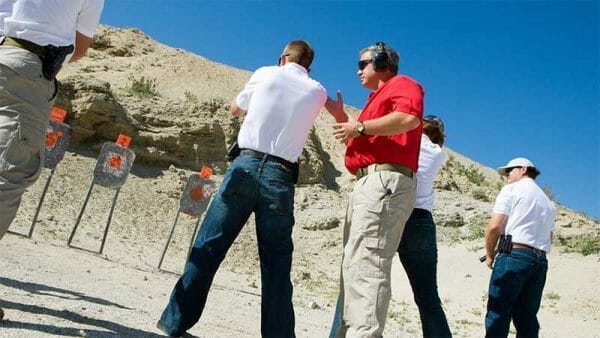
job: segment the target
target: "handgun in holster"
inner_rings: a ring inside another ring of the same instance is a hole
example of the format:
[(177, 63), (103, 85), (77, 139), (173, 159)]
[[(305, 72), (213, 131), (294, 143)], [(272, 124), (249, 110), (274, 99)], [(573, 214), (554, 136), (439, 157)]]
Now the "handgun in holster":
[(44, 51), (43, 56), (41, 56), (42, 64), (42, 72), (45, 78), (49, 80), (54, 80), (56, 76), (60, 70), (67, 56), (75, 50), (73, 45), (58, 47), (51, 45), (47, 45), (43, 47)]
[[(499, 253), (503, 253), (507, 254), (511, 252), (512, 250), (512, 235), (508, 234), (506, 235), (501, 235), (499, 239), (498, 244), (496, 248), (493, 252), (494, 256)], [(486, 259), (486, 255), (483, 256), (479, 258), (480, 262), (484, 262)]]
[(508, 234), (506, 235), (501, 235), (499, 240), (497, 249), (498, 253), (502, 253), (509, 254), (512, 250), (512, 235)]
[(240, 153), (241, 149), (240, 149), (237, 141), (236, 141), (228, 148), (226, 158), (227, 161), (232, 162), (236, 157), (240, 155)]

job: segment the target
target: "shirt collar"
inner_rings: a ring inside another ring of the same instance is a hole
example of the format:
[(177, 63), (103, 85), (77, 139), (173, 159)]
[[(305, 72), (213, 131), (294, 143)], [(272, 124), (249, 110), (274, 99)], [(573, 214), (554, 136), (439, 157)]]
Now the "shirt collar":
[(308, 71), (302, 66), (296, 63), (290, 62), (288, 62), (282, 67), (287, 68), (288, 68), (300, 74), (308, 75)]

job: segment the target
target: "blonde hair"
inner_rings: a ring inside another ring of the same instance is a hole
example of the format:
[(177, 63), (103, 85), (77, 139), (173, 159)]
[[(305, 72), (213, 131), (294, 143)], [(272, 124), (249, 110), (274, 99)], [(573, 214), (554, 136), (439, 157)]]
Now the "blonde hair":
[(306, 41), (300, 40), (293, 40), (287, 44), (284, 50), (284, 54), (289, 62), (293, 62), (298, 64), (302, 66), (308, 70), (314, 58), (314, 52), (310, 45)]

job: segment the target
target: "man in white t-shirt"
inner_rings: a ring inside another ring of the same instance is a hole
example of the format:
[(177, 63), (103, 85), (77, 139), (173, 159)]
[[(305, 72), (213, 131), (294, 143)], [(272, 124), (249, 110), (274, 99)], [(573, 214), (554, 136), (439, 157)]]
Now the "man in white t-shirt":
[(321, 108), (325, 105), (338, 122), (346, 121), (347, 117), (341, 108), (341, 96), (335, 101), (328, 99), (325, 89), (307, 74), (315, 54), (309, 44), (301, 40), (294, 40), (287, 44), (279, 60), (280, 65), (258, 68), (232, 104), (231, 111), (235, 116), (246, 116), (240, 130), (237, 141), (241, 151), (228, 168), (218, 192), (214, 196), (201, 226), (183, 274), (173, 289), (170, 299), (157, 325), (160, 330), (172, 336), (182, 335), (198, 321), (202, 313), (214, 275), (230, 247), (251, 214), (255, 214), (257, 239), (262, 281), (261, 298), (261, 333), (263, 337), (295, 337), (290, 275), (293, 246), (292, 239), (295, 177), (298, 169), (297, 162), (309, 132)]
[[(511, 319), (517, 331), (517, 336), (528, 337), (537, 337), (539, 330), (537, 315), (545, 283), (548, 264), (546, 256), (550, 251), (555, 218), (555, 209), (553, 203), (533, 180), (541, 173), (527, 158), (515, 158), (506, 165), (498, 168), (500, 174), (507, 177), (507, 184), (497, 196), (492, 215), (485, 232), (486, 264), (493, 270), (489, 285), (487, 311), (485, 319), (486, 337), (507, 337)], [(501, 235), (510, 235), (513, 244), (508, 246), (508, 252), (499, 252), (497, 257), (494, 249)]]
[(55, 75), (66, 60), (75, 61), (84, 56), (96, 30), (105, 0), (0, 0), (0, 239), (5, 234), (15, 216), (20, 204), (22, 195), (26, 189), (38, 179), (43, 162), (45, 136), (51, 108), (58, 90)]

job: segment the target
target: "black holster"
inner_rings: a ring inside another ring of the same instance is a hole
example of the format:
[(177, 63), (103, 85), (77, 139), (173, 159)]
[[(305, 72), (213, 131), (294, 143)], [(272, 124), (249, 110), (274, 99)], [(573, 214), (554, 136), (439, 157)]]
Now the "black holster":
[(240, 153), (241, 149), (240, 149), (237, 141), (236, 141), (228, 148), (226, 158), (227, 161), (232, 162), (236, 157), (240, 155)]
[(75, 50), (73, 45), (58, 47), (52, 45), (48, 45), (43, 47), (44, 50), (43, 57), (41, 57), (42, 63), (42, 72), (45, 78), (49, 80), (54, 80), (57, 74), (61, 68), (67, 56)]
[(511, 252), (512, 248), (512, 235), (508, 234), (509, 235), (501, 235), (499, 240), (497, 249), (498, 253), (503, 253), (507, 254)]

